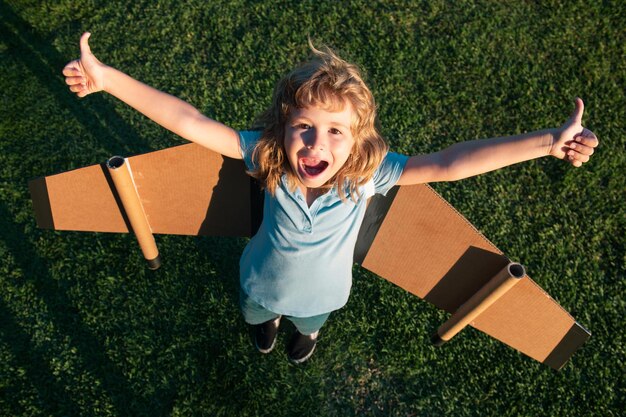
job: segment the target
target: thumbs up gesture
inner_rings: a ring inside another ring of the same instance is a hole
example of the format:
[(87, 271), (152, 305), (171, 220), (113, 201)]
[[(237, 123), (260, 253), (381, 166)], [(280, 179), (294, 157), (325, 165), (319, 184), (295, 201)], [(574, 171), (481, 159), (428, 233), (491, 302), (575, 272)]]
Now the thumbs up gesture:
[(575, 103), (575, 109), (570, 117), (561, 128), (557, 129), (555, 134), (553, 143), (550, 150), (550, 154), (560, 159), (564, 159), (576, 167), (580, 167), (584, 163), (588, 162), (599, 142), (595, 134), (582, 126), (582, 118), (584, 111), (584, 103), (580, 98), (576, 98)]
[(78, 97), (84, 97), (89, 94), (104, 90), (104, 69), (106, 66), (99, 61), (91, 51), (88, 42), (88, 40), (91, 34), (87, 32), (81, 36), (80, 43), (80, 47), (81, 55), (79, 59), (70, 62), (64, 67), (63, 72), (66, 83), (72, 92), (76, 93)]

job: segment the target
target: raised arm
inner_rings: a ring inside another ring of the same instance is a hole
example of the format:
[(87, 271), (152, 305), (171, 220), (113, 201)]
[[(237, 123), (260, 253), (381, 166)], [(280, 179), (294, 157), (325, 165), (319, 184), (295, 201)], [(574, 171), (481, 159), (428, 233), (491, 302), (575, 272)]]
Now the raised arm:
[(80, 40), (81, 57), (67, 64), (63, 71), (71, 91), (82, 97), (95, 92), (104, 91), (109, 93), (126, 103), (160, 125), (182, 137), (228, 157), (241, 159), (238, 134), (235, 130), (223, 124), (206, 117), (190, 104), (173, 96), (158, 90), (136, 80), (122, 72), (100, 62), (91, 51), (88, 42), (91, 33), (84, 33)]
[(555, 129), (549, 129), (513, 136), (469, 141), (457, 143), (441, 151), (430, 154), (413, 156), (407, 163), (398, 184), (403, 185), (443, 181), (454, 181), (491, 171), (517, 163), (549, 155), (565, 160), (577, 167), (588, 161), (599, 142), (594, 133), (581, 125), (584, 108), (583, 101), (577, 97), (574, 112), (564, 125)]

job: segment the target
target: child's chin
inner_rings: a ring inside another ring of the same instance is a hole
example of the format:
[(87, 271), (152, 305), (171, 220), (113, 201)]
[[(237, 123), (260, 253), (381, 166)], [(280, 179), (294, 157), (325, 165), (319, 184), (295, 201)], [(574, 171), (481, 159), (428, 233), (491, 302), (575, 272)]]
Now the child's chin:
[(326, 170), (316, 175), (312, 175), (301, 170), (298, 170), (299, 178), (302, 184), (308, 188), (314, 188), (319, 187), (325, 184), (328, 180), (326, 173)]
[(316, 188), (320, 187), (325, 184), (325, 180), (321, 178), (313, 178), (315, 179), (309, 178), (300, 178), (301, 182), (305, 187), (310, 188)]

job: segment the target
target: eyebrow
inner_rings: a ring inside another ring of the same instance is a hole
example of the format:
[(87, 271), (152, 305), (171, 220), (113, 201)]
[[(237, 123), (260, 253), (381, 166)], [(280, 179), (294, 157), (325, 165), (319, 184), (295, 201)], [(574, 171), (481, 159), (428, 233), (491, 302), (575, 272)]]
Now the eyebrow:
[[(312, 120), (305, 116), (301, 116), (295, 117), (291, 116), (290, 118), (290, 122), (292, 123), (301, 121), (312, 122)], [(348, 130), (351, 128), (350, 127), (342, 123), (337, 121), (332, 120), (328, 123), (332, 126), (338, 126)]]
[(332, 126), (333, 125), (342, 127), (346, 129), (350, 129), (350, 127), (345, 125), (345, 124), (338, 122), (331, 121)]

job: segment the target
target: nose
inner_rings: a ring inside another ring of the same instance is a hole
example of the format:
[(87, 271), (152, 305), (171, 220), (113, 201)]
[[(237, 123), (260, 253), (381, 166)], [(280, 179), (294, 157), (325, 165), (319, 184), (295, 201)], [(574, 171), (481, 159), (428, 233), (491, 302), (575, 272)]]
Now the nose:
[(326, 137), (322, 131), (318, 129), (310, 129), (305, 139), (305, 145), (308, 149), (313, 150), (313, 149), (322, 150), (326, 149), (327, 144), (326, 141)]

